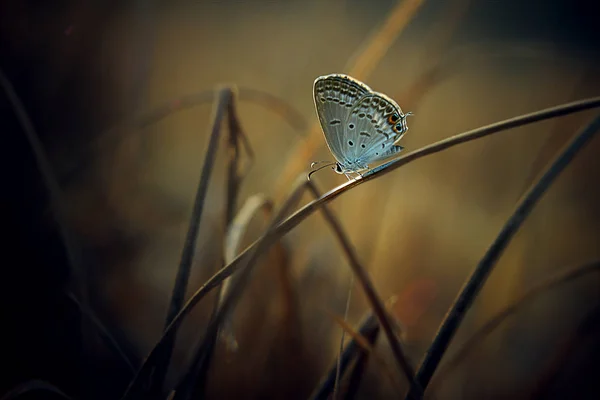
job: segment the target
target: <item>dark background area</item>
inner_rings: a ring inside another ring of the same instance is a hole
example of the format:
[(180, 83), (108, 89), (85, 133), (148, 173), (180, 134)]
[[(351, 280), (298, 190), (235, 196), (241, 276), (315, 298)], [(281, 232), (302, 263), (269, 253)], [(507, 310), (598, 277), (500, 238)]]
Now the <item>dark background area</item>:
[[(242, 2), (171, 1), (1, 1), (0, 6), (0, 67), (21, 99), (55, 167), (59, 181), (69, 194), (72, 210), (86, 209), (72, 216), (89, 274), (92, 302), (115, 333), (129, 344), (139, 361), (160, 332), (160, 322), (145, 322), (136, 332), (122, 323), (136, 312), (151, 313), (157, 321), (163, 318), (170, 285), (168, 279), (155, 303), (144, 305), (144, 293), (154, 298), (152, 287), (136, 288), (121, 287), (110, 302), (103, 286), (95, 280), (129, 274), (127, 265), (134, 264), (145, 245), (153, 242), (141, 227), (131, 228), (122, 215), (129, 213), (104, 200), (102, 189), (78, 196), (68, 191), (107, 177), (97, 172), (98, 153), (90, 153), (89, 144), (129, 115), (184, 93), (211, 87), (221, 82), (235, 82), (273, 92), (298, 106), (313, 124), (311, 85), (315, 76), (341, 70), (352, 51), (393, 5), (393, 1), (345, 1), (320, 7), (320, 1), (260, 1)], [(28, 379), (44, 379), (77, 399), (118, 399), (130, 378), (129, 372), (93, 337), (82, 340), (80, 310), (65, 294), (72, 288), (67, 260), (33, 153), (5, 94), (0, 96), (0, 131), (2, 135), (2, 217), (5, 235), (0, 279), (1, 363), (0, 394)], [(491, 52), (499, 42), (517, 46), (536, 42), (555, 55), (546, 61), (508, 60), (483, 64), (483, 70), (501, 69), (501, 82), (487, 85), (489, 77), (477, 78), (478, 68), (461, 76), (481, 85), (478, 95), (498, 99), (486, 106), (493, 109), (483, 118), (474, 117), (480, 110), (467, 110), (449, 117), (438, 110), (456, 99), (447, 94), (416, 115), (442, 127), (438, 138), (518, 114), (509, 104), (503, 112), (501, 103), (511, 98), (511, 93), (496, 93), (497, 86), (526, 86), (530, 75), (550, 74), (542, 87), (567, 84), (569, 65), (555, 74), (547, 72), (572, 58), (585, 67), (587, 77), (568, 97), (558, 93), (548, 94), (548, 103), (539, 103), (544, 94), (528, 100), (516, 99), (523, 113), (599, 93), (600, 1), (556, 1), (473, 1), (448, 45), (448, 50), (479, 42)], [(419, 72), (415, 62), (409, 60), (406, 75), (397, 67), (412, 57), (423, 60), (429, 41), (418, 42), (442, 19), (449, 2), (429, 0), (425, 4), (382, 69), (375, 72), (372, 85), (391, 95)], [(589, 173), (581, 177), (580, 191), (565, 189), (567, 196), (580, 197), (581, 213), (589, 216), (589, 226), (578, 234), (567, 228), (557, 228), (563, 235), (586, 235), (583, 253), (598, 256), (598, 195), (583, 189), (598, 185), (597, 142), (579, 169)], [(596, 362), (581, 361), (571, 374), (578, 377), (558, 388), (551, 398), (585, 398), (584, 391), (600, 390), (591, 377), (598, 372), (599, 349), (596, 342), (585, 355)], [(499, 201), (501, 189), (512, 182), (509, 176), (494, 183), (494, 170), (501, 174), (511, 156), (505, 153), (492, 156), (487, 179), (473, 178), (469, 185), (488, 189), (471, 193), (475, 202)], [(179, 204), (193, 192), (197, 168), (180, 165), (190, 176), (177, 170), (163, 173), (185, 176), (172, 185), (187, 187), (180, 192), (171, 188), (166, 201), (178, 218), (186, 215)], [(208, 108), (198, 115), (188, 113), (182, 125), (157, 128), (171, 132), (182, 127), (192, 135), (205, 130)], [(273, 166), (279, 152), (258, 145), (259, 150), (270, 153), (267, 166), (253, 178), (264, 192), (278, 168)], [(583, 303), (597, 303), (598, 276), (590, 276)], [(152, 232), (163, 231), (152, 210), (145, 207)], [(564, 391), (580, 378), (582, 392), (571, 397)], [(458, 97), (469, 92), (470, 86), (457, 93), (460, 81), (446, 90)], [(565, 135), (569, 135), (587, 119), (573, 119)], [(517, 197), (510, 195), (497, 209), (509, 210)], [(337, 6), (346, 19), (329, 25)], [(570, 264), (569, 252), (553, 258), (560, 265)], [(35, 392), (23, 398), (53, 398), (47, 393)], [(275, 146), (286, 148), (296, 138), (291, 135)], [(280, 36), (280, 42), (263, 45), (262, 38)], [(519, 336), (510, 353), (528, 344)], [(177, 49), (189, 55), (178, 68)], [(464, 392), (461, 397), (475, 398), (487, 392)], [(175, 268), (178, 244), (175, 239), (171, 268)], [(443, 315), (445, 300), (435, 307), (435, 315)], [(445, 159), (459, 173), (466, 167)], [(264, 116), (248, 113), (259, 122), (268, 125)], [(118, 311), (120, 302), (131, 304), (126, 311)], [(522, 278), (529, 283), (545, 272)], [(451, 299), (455, 290), (447, 287), (445, 297)], [(416, 141), (422, 145), (434, 140), (424, 137)], [(426, 130), (411, 126), (411, 135)], [(485, 243), (472, 252), (482, 255)], [(478, 360), (493, 367), (493, 361), (485, 358)], [(528, 260), (546, 260), (529, 253)], [(518, 394), (520, 386), (517, 382), (511, 391)], [(187, 90), (186, 79), (194, 79)], [(460, 237), (477, 236), (474, 231)], [(453, 225), (442, 220), (438, 225)]]

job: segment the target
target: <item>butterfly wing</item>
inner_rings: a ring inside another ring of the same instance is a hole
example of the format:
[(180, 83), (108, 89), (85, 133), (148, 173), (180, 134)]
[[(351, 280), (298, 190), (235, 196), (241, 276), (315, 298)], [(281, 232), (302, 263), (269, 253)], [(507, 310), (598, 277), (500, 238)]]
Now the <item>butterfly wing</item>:
[(353, 107), (359, 99), (373, 92), (369, 87), (357, 80), (346, 75), (338, 74), (333, 74), (319, 77), (314, 81), (313, 93), (316, 111), (324, 134), (327, 145), (337, 161), (343, 164), (348, 157), (349, 150), (345, 136), (347, 127), (344, 123)]
[(350, 150), (348, 151), (352, 159), (365, 166), (372, 162), (385, 159), (401, 151), (403, 147), (395, 144), (404, 134), (408, 129), (406, 122), (406, 116), (395, 101), (383, 94), (374, 92), (359, 99), (351, 109), (344, 124), (348, 132), (345, 137)]

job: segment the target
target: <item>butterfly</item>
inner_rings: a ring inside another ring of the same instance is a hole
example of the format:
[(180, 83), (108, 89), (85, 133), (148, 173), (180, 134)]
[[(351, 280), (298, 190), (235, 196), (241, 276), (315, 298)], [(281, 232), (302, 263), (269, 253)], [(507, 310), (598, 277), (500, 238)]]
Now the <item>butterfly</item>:
[(401, 139), (408, 129), (406, 118), (413, 113), (404, 114), (399, 106), (394, 100), (383, 94), (374, 91), (363, 83), (347, 75), (339, 74), (331, 74), (315, 78), (313, 89), (314, 101), (317, 115), (328, 147), (335, 158), (336, 163), (330, 163), (322, 168), (334, 164), (333, 168), (337, 173), (346, 175), (350, 181), (350, 174), (357, 174), (362, 177), (361, 171), (369, 170), (369, 164), (386, 159), (400, 152), (404, 148), (396, 143)]

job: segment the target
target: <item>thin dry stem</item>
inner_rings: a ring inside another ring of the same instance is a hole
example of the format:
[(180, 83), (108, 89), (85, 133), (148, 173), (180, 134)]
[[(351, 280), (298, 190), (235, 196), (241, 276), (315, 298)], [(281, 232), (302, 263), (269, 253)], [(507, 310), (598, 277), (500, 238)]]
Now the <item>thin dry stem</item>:
[[(329, 370), (328, 374), (321, 381), (309, 398), (311, 400), (327, 399), (334, 387), (336, 376), (337, 362)], [(342, 376), (353, 359), (361, 350), (361, 348), (355, 340), (351, 338), (340, 357), (340, 369)], [(369, 338), (377, 332), (379, 331), (379, 324), (377, 318), (373, 313), (369, 313), (359, 325), (358, 334), (362, 337)]]
[[(230, 88), (224, 88), (219, 91), (218, 100), (215, 104), (211, 121), (209, 142), (196, 194), (179, 266), (177, 273), (164, 328), (168, 327), (183, 305), (193, 260), (204, 207), (204, 203), (208, 189), (211, 174), (215, 161), (221, 129), (221, 124), (227, 110), (228, 105), (232, 101), (233, 93)], [(163, 352), (155, 365), (155, 371), (153, 375), (151, 389), (152, 393), (162, 393), (162, 387), (165, 379), (175, 343), (175, 333), (163, 348)]]
[(425, 390), (463, 319), (499, 258), (529, 214), (545, 192), (559, 175), (594, 136), (600, 128), (600, 113), (593, 121), (570, 141), (545, 171), (539, 179), (528, 191), (519, 202), (513, 213), (469, 278), (446, 316), (427, 353), (417, 373), (417, 379)]
[(492, 333), (503, 322), (509, 317), (519, 311), (526, 305), (541, 295), (557, 287), (593, 272), (597, 272), (600, 268), (600, 260), (596, 260), (592, 262), (562, 271), (539, 283), (509, 305), (490, 319), (472, 335), (466, 341), (450, 360), (441, 367), (429, 386), (429, 390), (435, 390), (447, 377), (449, 373), (468, 357), (469, 354)]
[[(337, 324), (347, 333), (351, 336), (355, 343), (359, 345), (363, 352), (372, 356), (381, 369), (390, 380), (390, 381), (397, 389), (400, 393), (402, 391), (402, 387), (399, 382), (391, 372), (389, 365), (386, 362), (378, 353), (374, 351), (372, 344), (368, 338), (355, 331), (344, 319), (330, 313), (330, 314)], [(338, 373), (336, 371), (336, 381), (338, 381), (339, 377)], [(340, 355), (343, 353), (343, 349)]]
[[(227, 118), (229, 129), (228, 141), (229, 159), (227, 179), (226, 204), (225, 216), (223, 222), (225, 230), (231, 225), (237, 205), (237, 200), (240, 186), (254, 160), (254, 153), (247, 137), (242, 128), (237, 112), (235, 99), (231, 97), (227, 105)], [(213, 338), (203, 338), (203, 343), (207, 343), (204, 353), (200, 352), (201, 347), (195, 352), (189, 369), (174, 395), (174, 400), (187, 399), (201, 395), (194, 392), (202, 389), (214, 354), (218, 331)], [(221, 304), (222, 291), (227, 288), (223, 286), (217, 291), (213, 310), (211, 317), (212, 322)], [(244, 174), (240, 174), (240, 162), (241, 146), (242, 145), (251, 161), (243, 170)], [(224, 264), (228, 263), (227, 246), (227, 241), (225, 241), (225, 255), (223, 260)]]
[[(414, 380), (414, 369), (410, 364), (402, 349), (398, 338), (394, 332), (393, 325), (387, 312), (366, 270), (359, 261), (355, 250), (337, 218), (327, 206), (323, 204), (322, 212), (326, 220), (333, 230), (337, 239), (340, 243), (355, 276), (362, 287), (373, 311), (377, 316), (390, 345), (391, 350), (398, 365), (405, 375), (412, 387), (417, 384)], [(313, 182), (307, 180), (307, 187), (318, 200), (321, 195)]]
[[(351, 374), (348, 379), (348, 386), (344, 398), (346, 400), (352, 400), (356, 395), (360, 386), (361, 381), (368, 364), (369, 358), (369, 353), (365, 351), (360, 351), (357, 358), (356, 362)], [(375, 347), (376, 342), (379, 335), (379, 329), (376, 329), (372, 334), (366, 337), (371, 347)]]
[[(220, 285), (223, 279), (231, 275), (231, 272), (225, 276), (221, 273), (225, 267), (218, 272), (194, 294), (171, 321), (168, 327), (164, 330), (163, 335), (148, 356), (129, 385), (122, 397), (122, 400), (136, 398), (144, 381), (151, 372), (166, 345), (172, 341), (175, 334), (183, 319), (204, 296), (209, 291)], [(252, 251), (248, 252), (248, 257), (243, 264), (241, 274), (223, 299), (218, 311), (207, 327), (205, 338), (211, 338), (218, 332), (219, 326), (233, 308), (240, 296), (249, 278), (257, 259), (272, 243), (263, 241)], [(270, 224), (265, 235), (270, 235), (276, 223), (289, 214), (292, 205), (296, 205), (304, 189), (304, 179), (297, 181), (290, 195)], [(200, 346), (200, 352), (203, 354), (208, 342), (203, 342)]]

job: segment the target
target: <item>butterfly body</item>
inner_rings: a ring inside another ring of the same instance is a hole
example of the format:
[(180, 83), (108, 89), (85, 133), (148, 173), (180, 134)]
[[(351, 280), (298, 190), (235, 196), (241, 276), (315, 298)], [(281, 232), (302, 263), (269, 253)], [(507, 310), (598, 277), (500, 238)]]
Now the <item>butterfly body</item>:
[(398, 104), (392, 99), (381, 93), (375, 92), (365, 84), (349, 76), (340, 74), (332, 74), (318, 77), (314, 82), (313, 93), (316, 111), (328, 146), (336, 160), (335, 171), (341, 174), (357, 173), (369, 169), (370, 163), (386, 159), (401, 151), (403, 147), (395, 144), (404, 134), (408, 129), (405, 118), (411, 113), (404, 114)]

